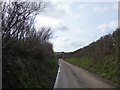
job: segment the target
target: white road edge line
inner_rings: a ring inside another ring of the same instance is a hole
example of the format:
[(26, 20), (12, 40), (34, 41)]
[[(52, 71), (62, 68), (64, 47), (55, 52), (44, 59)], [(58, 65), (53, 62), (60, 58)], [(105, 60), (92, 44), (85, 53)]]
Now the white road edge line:
[(57, 88), (58, 84), (58, 80), (60, 72), (61, 65), (59, 61), (59, 67), (57, 75), (54, 86), (54, 88)]

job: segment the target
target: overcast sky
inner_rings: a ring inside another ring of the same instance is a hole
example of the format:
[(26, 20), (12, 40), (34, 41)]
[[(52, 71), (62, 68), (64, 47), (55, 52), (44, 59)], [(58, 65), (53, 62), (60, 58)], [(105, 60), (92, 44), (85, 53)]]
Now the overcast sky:
[(53, 43), (54, 52), (55, 51), (60, 52), (64, 51), (65, 52), (69, 52), (74, 51), (85, 46), (98, 39), (102, 36), (113, 32), (118, 26), (118, 3), (116, 2), (76, 2), (49, 2), (44, 12), (43, 12), (39, 15), (36, 18), (35, 24), (37, 28), (44, 26), (51, 27), (54, 33), (53, 34), (53, 38), (49, 41)]

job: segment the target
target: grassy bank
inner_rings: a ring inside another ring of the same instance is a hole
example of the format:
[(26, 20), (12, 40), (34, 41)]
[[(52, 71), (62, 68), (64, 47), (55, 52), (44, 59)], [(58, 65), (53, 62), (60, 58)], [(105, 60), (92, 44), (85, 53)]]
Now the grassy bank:
[(76, 65), (89, 71), (93, 72), (106, 79), (111, 80), (109, 81), (116, 83), (116, 84), (120, 83), (118, 82), (120, 78), (119, 78), (118, 74), (119, 76), (118, 71), (119, 71), (118, 68), (119, 68), (118, 65), (118, 58), (115, 56), (108, 56), (103, 59), (99, 60), (94, 60), (93, 58), (89, 57), (75, 58), (68, 58), (64, 60), (72, 64)]

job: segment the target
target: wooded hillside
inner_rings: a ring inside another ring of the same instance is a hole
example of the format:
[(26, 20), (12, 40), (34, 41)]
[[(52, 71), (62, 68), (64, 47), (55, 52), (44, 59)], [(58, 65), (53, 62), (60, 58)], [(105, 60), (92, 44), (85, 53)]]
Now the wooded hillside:
[(98, 40), (92, 43), (87, 46), (75, 51), (70, 53), (66, 53), (64, 54), (65, 60), (71, 63), (79, 66), (96, 73), (103, 77), (112, 81), (112, 82), (119, 83), (120, 79), (120, 71), (119, 66), (120, 68), (120, 62), (119, 64), (120, 60), (119, 58), (120, 54), (119, 52), (120, 50), (120, 29), (118, 28), (111, 34), (109, 34), (102, 37)]

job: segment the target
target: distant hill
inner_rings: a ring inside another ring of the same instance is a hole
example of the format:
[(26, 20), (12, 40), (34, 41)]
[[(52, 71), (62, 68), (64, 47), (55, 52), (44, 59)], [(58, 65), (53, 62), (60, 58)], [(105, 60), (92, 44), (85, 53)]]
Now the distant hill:
[(95, 42), (93, 42), (87, 46), (84, 47), (77, 50), (73, 52), (68, 53), (64, 53), (64, 55), (66, 58), (71, 57), (81, 57), (85, 55), (87, 56), (91, 56), (98, 59), (98, 58), (102, 58), (106, 56), (107, 55), (109, 55), (113, 54), (111, 55), (118, 53), (118, 46), (120, 46), (119, 44), (120, 38), (120, 29), (118, 28), (111, 34), (109, 34), (102, 37)]

